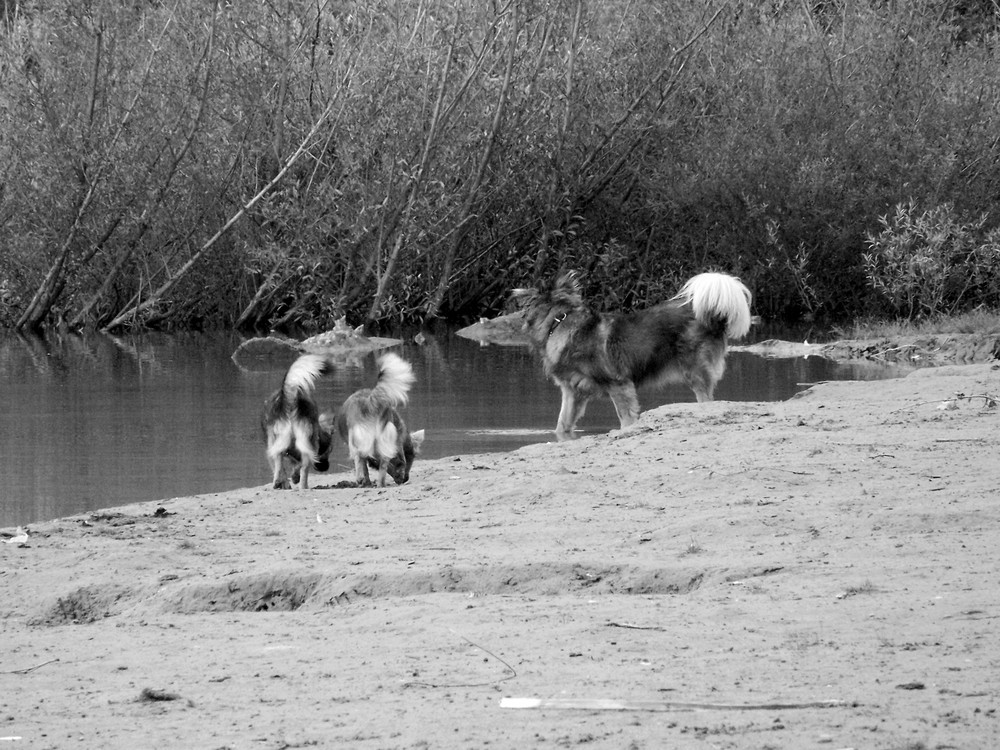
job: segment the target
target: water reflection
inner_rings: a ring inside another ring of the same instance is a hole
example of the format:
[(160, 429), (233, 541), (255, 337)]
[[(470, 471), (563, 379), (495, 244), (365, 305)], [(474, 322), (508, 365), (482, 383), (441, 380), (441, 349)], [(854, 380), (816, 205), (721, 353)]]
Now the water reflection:
[[(292, 356), (265, 366), (239, 365), (230, 357), (243, 339), (235, 333), (60, 336), (37, 338), (0, 333), (0, 454), (5, 468), (0, 490), (0, 528), (133, 502), (215, 492), (268, 482), (258, 421), (262, 400), (279, 382)], [(484, 347), (446, 332), (429, 336), (420, 347), (410, 340), (395, 350), (413, 363), (418, 379), (407, 414), (411, 429), (427, 429), (424, 458), (506, 450), (551, 439), (559, 405), (559, 391), (542, 376), (538, 361), (523, 347)], [(726, 376), (716, 391), (719, 400), (783, 401), (810, 383), (832, 379), (877, 379), (888, 374), (879, 368), (838, 365), (821, 359), (767, 360), (747, 354), (731, 353)], [(375, 377), (374, 355), (342, 361), (334, 375), (322, 381), (317, 395), (322, 406), (333, 407), (357, 387), (371, 384)], [(613, 409), (607, 400), (592, 403), (581, 425), (586, 433), (605, 432), (618, 426)], [(643, 407), (694, 399), (689, 390), (679, 386), (639, 392)], [(335, 449), (336, 470), (349, 470), (345, 447)]]

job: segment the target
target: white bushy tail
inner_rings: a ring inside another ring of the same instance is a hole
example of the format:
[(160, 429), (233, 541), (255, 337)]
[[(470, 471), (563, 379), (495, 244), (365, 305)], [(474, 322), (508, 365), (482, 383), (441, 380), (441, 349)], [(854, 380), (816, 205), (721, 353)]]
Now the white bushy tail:
[(281, 461), (281, 455), (293, 447), (298, 451), (304, 463), (310, 464), (316, 460), (316, 454), (313, 448), (311, 424), (299, 418), (299, 400), (301, 396), (311, 400), (317, 378), (332, 371), (332, 366), (326, 357), (318, 355), (302, 355), (290, 366), (282, 383), (281, 416), (268, 426), (268, 430), (271, 438), (268, 442), (267, 454), (272, 462)]
[(720, 273), (702, 273), (689, 280), (682, 288), (675, 298), (690, 303), (696, 320), (706, 323), (717, 317), (726, 320), (726, 337), (733, 339), (743, 338), (749, 330), (751, 321), (750, 305), (751, 294), (748, 288), (735, 277)]
[(386, 353), (379, 358), (379, 376), (374, 391), (376, 396), (381, 396), (394, 408), (403, 406), (407, 403), (409, 391), (416, 379), (410, 364), (394, 353)]
[(325, 357), (318, 355), (302, 355), (293, 363), (286, 374), (283, 384), (283, 388), (286, 405), (291, 406), (300, 392), (309, 395), (314, 391), (316, 379), (332, 370), (329, 362)]

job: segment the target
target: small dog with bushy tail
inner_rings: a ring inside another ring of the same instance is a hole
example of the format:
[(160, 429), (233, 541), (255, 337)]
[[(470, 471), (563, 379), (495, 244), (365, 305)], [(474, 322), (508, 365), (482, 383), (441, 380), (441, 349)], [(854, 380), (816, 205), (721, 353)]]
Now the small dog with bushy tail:
[(324, 472), (329, 470), (329, 457), (332, 447), (333, 419), (330, 414), (320, 414), (313, 396), (317, 379), (334, 370), (325, 356), (307, 354), (299, 357), (289, 368), (280, 387), (265, 402), (262, 424), (266, 445), (266, 455), (273, 472), (273, 489), (288, 489), (295, 483), (299, 489), (308, 489), (308, 476), (311, 469)]
[(407, 482), (411, 468), (424, 437), (423, 429), (410, 434), (398, 410), (408, 402), (409, 392), (415, 380), (411, 365), (394, 353), (386, 353), (379, 358), (379, 375), (374, 388), (358, 390), (345, 401), (335, 420), (337, 431), (347, 445), (355, 467), (355, 478), (359, 486), (371, 486), (369, 467), (378, 471), (378, 487), (386, 487), (386, 476), (391, 475), (397, 485)]

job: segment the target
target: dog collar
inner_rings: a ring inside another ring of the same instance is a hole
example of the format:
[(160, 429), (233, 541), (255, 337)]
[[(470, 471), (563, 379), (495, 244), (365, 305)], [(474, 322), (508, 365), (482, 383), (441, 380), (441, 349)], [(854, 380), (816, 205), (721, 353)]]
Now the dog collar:
[(558, 326), (564, 321), (568, 314), (568, 312), (564, 312), (556, 318), (550, 327), (547, 334), (546, 338), (550, 337)]

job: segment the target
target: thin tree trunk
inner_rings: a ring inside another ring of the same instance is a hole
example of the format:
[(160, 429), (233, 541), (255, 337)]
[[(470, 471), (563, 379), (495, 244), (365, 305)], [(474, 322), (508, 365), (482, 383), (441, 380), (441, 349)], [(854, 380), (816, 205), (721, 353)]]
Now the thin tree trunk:
[(235, 323), (235, 327), (238, 329), (245, 327), (251, 316), (257, 316), (257, 312), (263, 300), (269, 297), (270, 293), (274, 288), (272, 280), (276, 278), (281, 267), (284, 262), (284, 258), (279, 258), (276, 262), (265, 280), (261, 283), (249, 304), (244, 309), (238, 318)]
[(29, 303), (14, 325), (17, 331), (37, 331), (55, 303), (65, 284), (64, 270), (67, 265), (69, 257), (74, 248), (77, 235), (80, 229), (83, 217), (95, 196), (97, 183), (93, 182), (77, 207), (73, 221), (51, 267)]
[(512, 26), (509, 38), (508, 57), (504, 78), (491, 125), (491, 129), (474, 178), (462, 207), (459, 224), (448, 247), (437, 287), (426, 308), (426, 318), (432, 318), (437, 316), (451, 281), (451, 274), (456, 256), (475, 219), (473, 212), (501, 128), (503, 117), (509, 97), (519, 30), (519, 19), (517, 6), (513, 5)]
[[(449, 104), (442, 110), (441, 105), (451, 61), (454, 56), (454, 41), (447, 52), (446, 64), (430, 128), (417, 174), (408, 185), (398, 208), (386, 224), (386, 230), (380, 238), (376, 253), (380, 254), (389, 241), (393, 241), (393, 248), (387, 261), (385, 271), (379, 274), (379, 285), (365, 322), (375, 321), (380, 313), (400, 252), (405, 245), (401, 238), (395, 237), (395, 233), (403, 218), (409, 216), (429, 166), (431, 154), (438, 136), (482, 69), (489, 49), (489, 44), (484, 42), (483, 46)], [(499, 10), (491, 31), (496, 31), (501, 18), (506, 14), (513, 0)], [(459, 25), (456, 19), (455, 28)]]
[[(157, 192), (150, 204), (146, 206), (139, 218), (138, 227), (132, 238), (128, 241), (99, 288), (88, 300), (70, 322), (70, 328), (81, 326), (94, 308), (112, 287), (119, 274), (137, 249), (142, 238), (151, 227), (148, 218), (152, 207), (160, 207), (179, 170), (181, 163), (191, 148), (204, 114), (209, 95), (211, 78), (211, 57), (217, 25), (215, 12), (208, 42), (202, 56), (206, 69), (197, 111), (180, 149), (176, 152)], [(165, 143), (164, 147), (153, 161), (154, 165), (169, 144)]]
[[(683, 69), (686, 63), (686, 58), (682, 59), (679, 65), (675, 62), (683, 56), (696, 41), (708, 31), (727, 6), (723, 5), (700, 29), (672, 54), (669, 61), (640, 93), (635, 98), (627, 110), (606, 132), (600, 144), (594, 148), (582, 164), (581, 171), (585, 173), (601, 153), (629, 120), (651, 91), (658, 87), (666, 76), (670, 75), (667, 85), (667, 92), (672, 91), (676, 84), (678, 75)], [(666, 99), (666, 95), (661, 95), (661, 103), (657, 110), (661, 108)]]
[(535, 286), (540, 279), (548, 256), (550, 223), (555, 212), (555, 199), (561, 179), (561, 156), (570, 122), (575, 66), (579, 28), (582, 16), (583, 0), (577, 0), (576, 9), (570, 33), (567, 66), (563, 95), (564, 102), (563, 117), (559, 123), (556, 141), (550, 163), (550, 182), (545, 214), (542, 218), (542, 234), (535, 260), (532, 276), (532, 282)]
[[(579, 173), (585, 177), (613, 140), (655, 88), (661, 87), (659, 100), (646, 118), (646, 123), (632, 141), (619, 150), (619, 154), (610, 165), (599, 174), (593, 176), (579, 188), (569, 210), (570, 215), (576, 214), (602, 194), (627, 163), (629, 158), (643, 143), (651, 121), (657, 117), (676, 88), (687, 61), (686, 52), (708, 31), (727, 6), (723, 6), (696, 32), (672, 54), (668, 62), (639, 94), (635, 97), (626, 111), (607, 131), (599, 144), (591, 150), (580, 166)], [(536, 256), (536, 272), (540, 270)], [(540, 254), (546, 252), (544, 247)]]
[(129, 308), (122, 311), (102, 329), (109, 330), (121, 327), (130, 322), (139, 324), (161, 301), (204, 255), (208, 253), (223, 236), (252, 208), (264, 197), (269, 194), (310, 146), (317, 133), (330, 114), (336, 100), (332, 100), (297, 148), (278, 172), (278, 174), (242, 207), (171, 276), (144, 300)]
[[(435, 102), (419, 165), (415, 175), (406, 188), (402, 206), (392, 217), (389, 225), (381, 235), (375, 251), (375, 258), (380, 257), (383, 245), (388, 236), (395, 233), (396, 227), (402, 218), (410, 212), (429, 165), (435, 142), (442, 124), (441, 113), (454, 50), (453, 43), (448, 48)], [(378, 285), (365, 322), (370, 322), (376, 319), (381, 309), (402, 245), (402, 237), (398, 236), (387, 261), (385, 270), (378, 275)]]
[[(81, 228), (84, 217), (95, 197), (108, 163), (106, 158), (96, 169), (91, 178), (81, 166), (76, 170), (88, 188), (75, 210), (73, 219), (52, 265), (27, 306), (14, 325), (17, 331), (34, 331), (39, 329), (65, 287), (66, 277), (69, 271), (71, 254), (75, 248), (77, 236)], [(153, 61), (159, 50), (159, 39), (148, 61), (137, 91), (118, 124), (117, 129), (104, 153), (110, 153), (132, 119), (132, 115), (151, 73)], [(53, 120), (54, 114), (47, 108), (53, 128), (59, 129), (58, 123)], [(160, 41), (166, 32), (170, 20), (161, 31)], [(100, 55), (100, 44), (95, 54)], [(96, 74), (93, 81), (96, 86)]]

